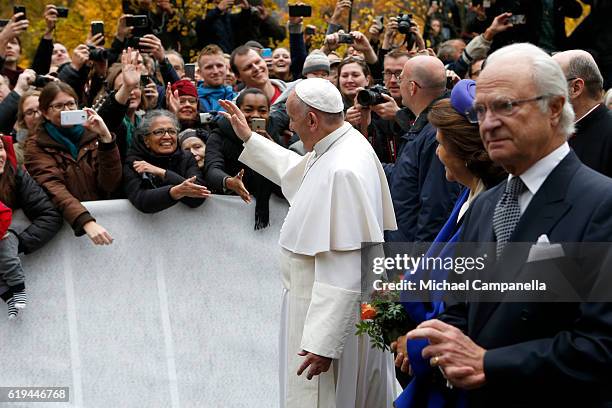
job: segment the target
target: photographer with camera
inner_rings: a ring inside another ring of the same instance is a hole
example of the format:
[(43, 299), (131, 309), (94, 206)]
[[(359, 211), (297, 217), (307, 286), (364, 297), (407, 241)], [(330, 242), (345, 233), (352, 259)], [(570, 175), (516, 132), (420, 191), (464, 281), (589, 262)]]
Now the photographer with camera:
[[(133, 32), (134, 36), (142, 37), (148, 34), (154, 35), (159, 38), (164, 48), (178, 49), (180, 35), (177, 24), (170, 24), (175, 17), (176, 13), (170, 0), (155, 0), (155, 6), (151, 0), (136, 0), (135, 2), (123, 1), (123, 13), (127, 15), (135, 16), (139, 15), (146, 16), (146, 23), (139, 27), (134, 27)], [(130, 5), (135, 3), (135, 6)]]
[[(23, 19), (23, 15), (21, 12), (14, 15), (0, 32), (0, 68), (0, 74), (5, 75), (9, 78), (11, 84), (11, 88), (15, 86), (18, 76), (24, 70), (17, 65), (21, 55), (21, 46), (20, 35), (29, 28), (29, 20)], [(55, 5), (50, 4), (45, 6), (43, 17), (45, 21), (46, 28), (37, 48), (32, 63), (31, 68), (39, 75), (45, 75), (50, 72), (54, 50), (53, 36), (58, 18), (65, 17), (68, 9), (56, 7)], [(62, 16), (58, 11), (63, 11)]]
[(416, 120), (408, 132), (402, 136), (405, 144), (400, 153), (395, 164), (384, 165), (388, 178), (399, 230), (387, 232), (386, 240), (393, 242), (430, 242), (435, 238), (451, 211), (460, 189), (459, 185), (447, 181), (444, 166), (436, 155), (436, 129), (428, 122), (427, 114), (436, 101), (447, 96), (446, 87), (446, 69), (439, 59), (429, 56), (416, 56), (406, 62), (399, 78), (399, 85), (403, 104), (416, 115)]
[(338, 0), (335, 6), (333, 13), (328, 22), (328, 27), (326, 33), (328, 35), (335, 33), (343, 29), (343, 21), (348, 21), (348, 13), (350, 13), (352, 9), (352, 0)]
[[(395, 49), (385, 55), (383, 76), (384, 82), (384, 87), (380, 87), (376, 97), (367, 97), (368, 93), (373, 94), (370, 90), (361, 91), (357, 95), (357, 99), (362, 101), (361, 105), (371, 116), (371, 122), (366, 132), (373, 143), (373, 147), (382, 163), (394, 163), (399, 155), (403, 146), (402, 135), (408, 131), (414, 119), (414, 115), (406, 108), (402, 108), (402, 98), (399, 85), (399, 78), (406, 62), (410, 59), (410, 55), (407, 51), (400, 49)], [(366, 101), (371, 103), (365, 105)]]
[(327, 54), (336, 49), (342, 44), (347, 44), (360, 53), (362, 53), (365, 61), (368, 65), (374, 65), (378, 60), (377, 55), (367, 38), (363, 33), (357, 31), (353, 31), (347, 34), (342, 31), (340, 31), (326, 36), (322, 50)]

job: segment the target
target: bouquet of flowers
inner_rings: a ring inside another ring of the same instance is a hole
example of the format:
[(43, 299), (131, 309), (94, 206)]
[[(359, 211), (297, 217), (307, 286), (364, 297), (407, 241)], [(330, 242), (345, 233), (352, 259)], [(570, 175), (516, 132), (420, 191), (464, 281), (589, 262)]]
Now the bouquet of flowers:
[(356, 335), (367, 334), (372, 340), (372, 348), (378, 348), (383, 351), (390, 350), (390, 344), (400, 336), (404, 335), (416, 326), (409, 318), (399, 300), (399, 296), (398, 292), (377, 291), (373, 294), (371, 303), (361, 303), (361, 321), (356, 325), (357, 329)]

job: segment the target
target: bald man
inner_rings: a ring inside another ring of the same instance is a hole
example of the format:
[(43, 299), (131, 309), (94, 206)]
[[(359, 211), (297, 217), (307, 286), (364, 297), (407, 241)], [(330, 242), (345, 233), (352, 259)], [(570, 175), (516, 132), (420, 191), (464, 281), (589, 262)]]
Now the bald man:
[(417, 56), (407, 61), (403, 68), (399, 82), (402, 104), (410, 109), (417, 117), (412, 127), (402, 138), (403, 147), (395, 164), (386, 166), (397, 223), (399, 230), (387, 232), (387, 240), (395, 242), (426, 242), (434, 239), (448, 217), (459, 192), (459, 186), (446, 180), (444, 167), (436, 155), (436, 129), (427, 121), (427, 115), (433, 104), (438, 100), (448, 96), (446, 90), (446, 72), (443, 64), (438, 58), (427, 56)]
[(576, 128), (574, 135), (570, 137), (569, 144), (583, 163), (597, 171), (612, 178), (612, 114), (603, 103), (603, 78), (593, 57), (587, 52), (583, 50), (570, 50), (555, 54), (553, 58), (561, 67), (568, 83), (570, 102), (574, 110), (576, 118), (575, 124)]

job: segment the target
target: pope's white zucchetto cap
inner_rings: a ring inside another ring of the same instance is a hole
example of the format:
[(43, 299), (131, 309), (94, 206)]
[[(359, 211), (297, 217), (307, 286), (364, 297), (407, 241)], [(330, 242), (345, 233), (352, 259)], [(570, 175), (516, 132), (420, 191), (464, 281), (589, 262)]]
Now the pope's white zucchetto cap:
[(331, 82), (326, 79), (318, 78), (311, 78), (300, 81), (295, 87), (295, 91), (300, 100), (309, 106), (320, 111), (328, 113), (341, 113), (344, 109), (344, 104), (340, 92)]

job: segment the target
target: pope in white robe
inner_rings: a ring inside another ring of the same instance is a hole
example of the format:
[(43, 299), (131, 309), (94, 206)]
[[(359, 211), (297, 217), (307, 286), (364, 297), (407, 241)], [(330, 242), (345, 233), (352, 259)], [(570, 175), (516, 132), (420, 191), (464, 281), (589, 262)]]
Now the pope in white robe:
[[(297, 132), (309, 152), (303, 157), (251, 131), (241, 112), (232, 103), (222, 102), (236, 133), (245, 143), (239, 160), (280, 186), (291, 207), (280, 231), (281, 259), (281, 279), (284, 287), (281, 318), (280, 349), (280, 407), (287, 408), (389, 408), (400, 391), (396, 380), (392, 355), (372, 348), (369, 337), (355, 335), (360, 308), (361, 282), (361, 242), (384, 242), (383, 230), (397, 228), (388, 185), (381, 164), (367, 140), (348, 123), (343, 121), (343, 104), (339, 91), (325, 79), (301, 80), (287, 101), (287, 112), (291, 120), (291, 128)], [(320, 369), (319, 362), (331, 360), (328, 370)], [(296, 375), (306, 368), (311, 368), (307, 375)]]

